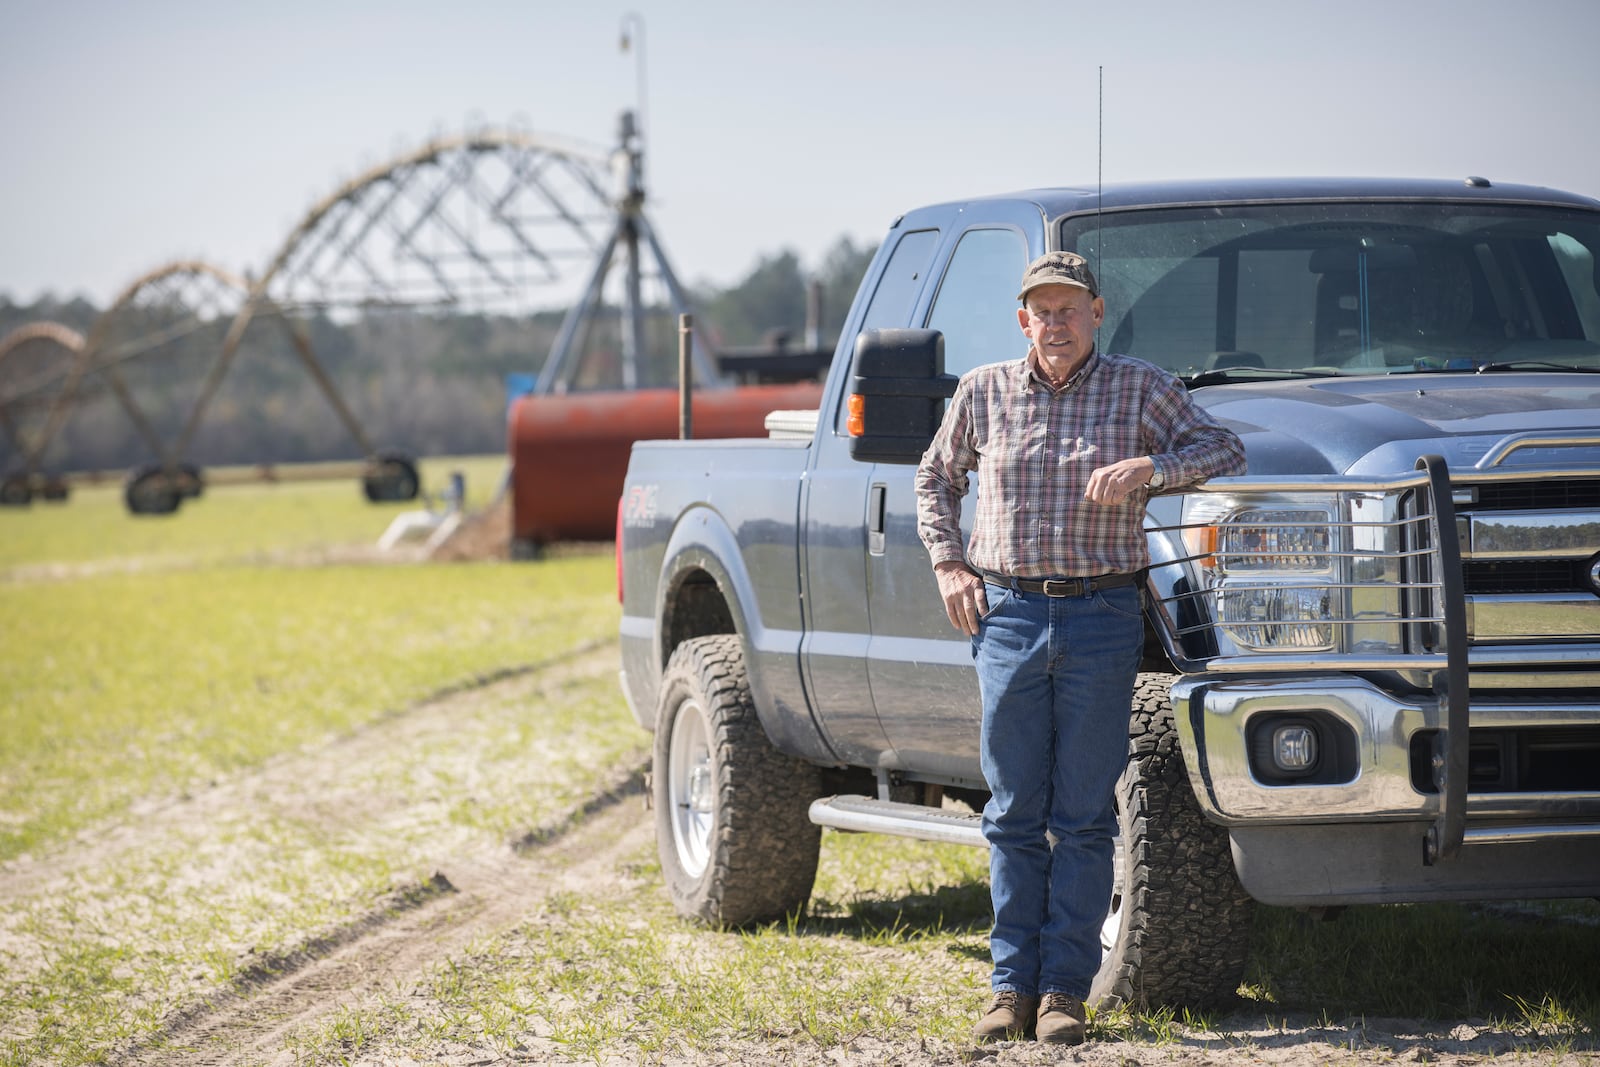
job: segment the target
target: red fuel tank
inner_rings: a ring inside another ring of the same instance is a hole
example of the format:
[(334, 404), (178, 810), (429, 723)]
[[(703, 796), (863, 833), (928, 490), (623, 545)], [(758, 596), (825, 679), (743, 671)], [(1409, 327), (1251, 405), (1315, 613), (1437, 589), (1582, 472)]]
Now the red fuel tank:
[[(679, 397), (677, 389), (632, 390), (519, 396), (512, 404), (508, 422), (512, 504), (512, 536), (515, 541), (543, 544), (561, 540), (611, 540), (615, 535), (617, 507), (633, 441), (678, 437)], [(741, 386), (695, 392), (692, 401), (692, 435), (697, 439), (767, 436), (764, 420), (771, 411), (814, 409), (820, 404), (822, 382)]]

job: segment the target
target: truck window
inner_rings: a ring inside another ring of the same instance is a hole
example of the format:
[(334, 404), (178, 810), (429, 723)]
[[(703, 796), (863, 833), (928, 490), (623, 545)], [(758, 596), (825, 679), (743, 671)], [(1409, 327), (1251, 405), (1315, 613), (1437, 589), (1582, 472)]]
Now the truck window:
[[(907, 326), (939, 243), (940, 231), (929, 229), (907, 232), (899, 238), (878, 280), (864, 314), (859, 330), (903, 328)], [(839, 408), (836, 412), (835, 431), (841, 434), (848, 433), (845, 424), (847, 413), (842, 395)]]
[(1107, 307), (1100, 348), (1139, 356), (1183, 376), (1214, 369), (1315, 370), (1335, 374), (1386, 374), (1412, 370), (1467, 369), (1493, 362), (1531, 359), (1600, 367), (1600, 305), (1595, 270), (1600, 231), (1592, 215), (1558, 209), (1427, 203), (1327, 202), (1236, 208), (1223, 217), (1203, 210), (1146, 211), (1064, 219), (1060, 242), (1096, 262)]
[(908, 325), (910, 316), (937, 247), (940, 234), (938, 230), (920, 230), (906, 233), (900, 238), (876, 285), (860, 329), (902, 328)]
[(1548, 239), (1565, 281), (1573, 294), (1585, 338), (1600, 341), (1600, 273), (1597, 269), (1596, 254), (1568, 233), (1556, 233)]
[(1015, 315), (1017, 285), (1028, 263), (1026, 239), (1012, 229), (975, 229), (962, 236), (945, 271), (926, 325), (944, 333), (946, 373), (960, 375), (982, 364), (1018, 358), (1026, 351), (1026, 341), (1020, 332)]

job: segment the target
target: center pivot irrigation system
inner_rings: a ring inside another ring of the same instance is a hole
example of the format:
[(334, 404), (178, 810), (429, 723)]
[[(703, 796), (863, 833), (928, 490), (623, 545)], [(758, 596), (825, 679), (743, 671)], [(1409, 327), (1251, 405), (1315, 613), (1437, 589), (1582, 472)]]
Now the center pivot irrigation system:
[[(614, 358), (624, 390), (644, 383), (647, 338), (666, 333), (649, 320), (676, 323), (690, 305), (644, 212), (642, 143), (631, 112), (622, 113), (617, 148), (608, 151), (518, 129), (489, 129), (435, 139), (347, 182), (309, 210), (262, 272), (248, 279), (201, 261), (177, 261), (147, 273), (126, 288), (83, 335), (56, 323), (28, 323), (0, 339), (0, 426), (13, 452), (12, 467), (0, 482), (0, 503), (15, 505), (67, 496), (67, 479), (44, 471), (43, 457), (78, 404), (111, 394), (151, 454), (126, 476), (125, 503), (134, 514), (171, 514), (208, 480), (187, 456), (248, 329), (260, 325), (285, 331), (294, 355), (365, 456), (355, 471), (370, 501), (413, 500), (421, 489), (415, 459), (372, 440), (313, 347), (305, 317), (318, 313), (353, 315), (385, 307), (520, 315), (571, 298), (576, 278), (583, 278), (532, 392), (559, 396), (572, 387), (597, 320), (605, 317), (620, 333)], [(131, 363), (194, 350), (198, 341), (208, 354), (186, 409), (161, 420), (142, 404), (125, 371)], [(714, 386), (723, 381), (703, 342), (694, 344), (696, 381)], [(620, 292), (607, 301), (608, 283)]]

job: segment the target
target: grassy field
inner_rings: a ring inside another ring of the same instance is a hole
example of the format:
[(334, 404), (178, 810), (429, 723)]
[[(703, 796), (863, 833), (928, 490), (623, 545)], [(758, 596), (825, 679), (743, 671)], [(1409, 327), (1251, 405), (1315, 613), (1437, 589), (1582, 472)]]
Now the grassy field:
[[(375, 542), (402, 506), (374, 507), (348, 482), (216, 489), (169, 517), (129, 517), (114, 489), (80, 491), (68, 505), (0, 512), (0, 629), (6, 655), (0, 662), (0, 862), (123, 811), (134, 799), (213, 778), (358, 724), (436, 689), (546, 656), (575, 633), (571, 615), (545, 593), (551, 571), (491, 564), (453, 567), (297, 566), (296, 557)], [(600, 638), (615, 628), (604, 612), (586, 611), (575, 627), (583, 639)], [(609, 588), (604, 568), (590, 568), (580, 592), (601, 604)], [(493, 485), (489, 477), (469, 478), (469, 484)]]
[[(0, 936), (0, 1064), (91, 1064), (162, 1033), (167, 1021), (336, 932), (427, 892), (442, 858), (505, 852), (505, 844), (561, 821), (644, 762), (648, 745), (615, 686), (617, 608), (609, 553), (578, 550), (533, 563), (384, 564), (369, 550), (403, 505), (370, 506), (352, 482), (218, 487), (170, 518), (129, 518), (115, 488), (80, 490), (69, 504), (0, 512)], [(535, 908), (384, 1000), (343, 1007), (284, 1040), (296, 1064), (436, 1062), (455, 1049), (466, 1063), (543, 1055), (592, 1062), (691, 1058), (738, 1061), (759, 1046), (841, 1057), (869, 1036), (902, 1049), (959, 1049), (984, 996), (988, 899), (982, 851), (827, 832), (812, 909), (789, 924), (741, 933), (692, 928), (672, 916), (647, 839), (591, 892), (549, 887)], [(1600, 1004), (1600, 906), (1577, 902), (1498, 912), (1462, 907), (1355, 908), (1332, 924), (1262, 908), (1240, 1018), (1397, 1016), (1475, 1021), (1529, 1056), (1595, 1046)], [(1160, 1014), (1097, 1018), (1097, 1038), (1132, 1038), (1148, 1051), (1228, 1022)], [(493, 489), (500, 461), (492, 458), (426, 464), (426, 488), (463, 468), (476, 503)]]
[[(646, 740), (620, 702), (612, 667), (568, 687), (556, 702), (475, 701), (471, 721), (443, 723), (410, 744), (360, 745), (436, 694), (550, 669), (594, 650), (613, 665), (617, 613), (610, 553), (579, 552), (531, 566), (504, 562), (386, 565), (369, 551), (395, 515), (417, 504), (370, 506), (353, 482), (215, 487), (171, 517), (129, 517), (115, 488), (78, 490), (69, 503), (0, 512), (0, 887), (10, 888), (0, 920), (0, 1063), (95, 1063), (118, 1042), (153, 1032), (162, 1018), (231, 981), (248, 961), (281, 956), (429, 880), (439, 855), (474, 839), (498, 841), (564, 815), (641, 757)], [(490, 457), (424, 465), (425, 488), (465, 469), (473, 504), (492, 492), (499, 462)]]
[[(261, 563), (290, 553), (301, 554), (375, 544), (396, 514), (421, 507), (423, 502), (375, 505), (367, 502), (355, 478), (321, 481), (232, 484), (211, 489), (197, 499), (185, 501), (175, 516), (131, 517), (125, 510), (120, 486), (78, 487), (64, 505), (36, 503), (29, 508), (0, 510), (0, 575), (14, 580), (35, 577), (39, 570), (98, 564), (123, 568), (186, 568), (218, 562)], [(465, 477), (468, 508), (482, 506), (493, 494), (507, 464), (501, 456), (432, 458), (419, 464), (423, 493), (435, 498), (447, 488), (452, 471)]]

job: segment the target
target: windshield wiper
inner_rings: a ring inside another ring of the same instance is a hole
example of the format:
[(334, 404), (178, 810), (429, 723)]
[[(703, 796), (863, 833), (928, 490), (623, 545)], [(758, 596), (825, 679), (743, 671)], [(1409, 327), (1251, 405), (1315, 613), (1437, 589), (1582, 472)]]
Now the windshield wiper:
[(1600, 373), (1600, 367), (1582, 367), (1574, 365), (1534, 360), (1509, 360), (1486, 363), (1476, 367), (1476, 373), (1523, 369), (1546, 370), (1581, 373)]
[(1272, 368), (1246, 367), (1218, 368), (1199, 372), (1189, 377), (1179, 376), (1188, 387), (1234, 382), (1261, 382), (1300, 378), (1340, 377), (1338, 371), (1317, 369)]

